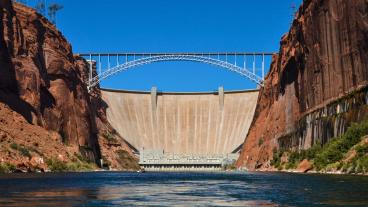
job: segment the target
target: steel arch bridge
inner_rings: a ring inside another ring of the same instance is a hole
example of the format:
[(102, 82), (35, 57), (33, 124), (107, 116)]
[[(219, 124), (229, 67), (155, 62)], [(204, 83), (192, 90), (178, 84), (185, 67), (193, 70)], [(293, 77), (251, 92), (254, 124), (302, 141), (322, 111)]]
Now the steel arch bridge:
[[(263, 83), (265, 64), (265, 57), (269, 57), (275, 53), (270, 53), (262, 52), (260, 53), (89, 53), (77, 54), (86, 59), (90, 63), (89, 76), (87, 85), (89, 90), (96, 86), (103, 80), (117, 73), (128, 70), (135, 67), (156, 62), (175, 61), (185, 61), (198, 62), (216, 66), (223, 68), (236, 73), (252, 81), (261, 87)], [(256, 71), (256, 65), (257, 55), (261, 60), (261, 75), (258, 75)], [(247, 68), (247, 62), (248, 56), (252, 56), (252, 71)], [(107, 67), (103, 68), (102, 64), (103, 62), (103, 58), (107, 59)], [(112, 57), (116, 62), (113, 67), (111, 67)], [(239, 62), (242, 62), (241, 66), (238, 65)], [(124, 61), (120, 63), (122, 59)]]

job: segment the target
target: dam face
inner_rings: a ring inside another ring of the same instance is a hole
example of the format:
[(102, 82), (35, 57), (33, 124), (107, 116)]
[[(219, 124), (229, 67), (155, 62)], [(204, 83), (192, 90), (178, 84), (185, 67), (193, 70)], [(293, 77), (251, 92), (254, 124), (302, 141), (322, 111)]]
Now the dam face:
[(107, 116), (108, 120), (121, 136), (137, 149), (160, 150), (166, 152), (181, 154), (225, 154), (230, 153), (243, 143), (246, 136), (253, 117), (258, 96), (258, 90), (224, 92), (220, 87), (218, 92), (190, 93), (157, 93), (154, 87), (151, 92), (127, 91), (121, 91), (106, 89), (101, 90), (103, 99), (108, 106), (107, 111)]

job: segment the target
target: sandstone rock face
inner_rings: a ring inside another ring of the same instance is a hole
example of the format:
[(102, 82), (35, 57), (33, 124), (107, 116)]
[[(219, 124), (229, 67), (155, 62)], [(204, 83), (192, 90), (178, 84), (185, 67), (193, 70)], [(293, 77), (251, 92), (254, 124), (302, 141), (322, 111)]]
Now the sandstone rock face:
[[(0, 84), (0, 101), (8, 106), (14, 111), (23, 116), (26, 122), (31, 125), (36, 125), (43, 129), (59, 134), (60, 142), (72, 146), (79, 148), (80, 152), (92, 160), (98, 161), (101, 157), (99, 138), (103, 131), (101, 122), (106, 124), (105, 112), (100, 103), (101, 101), (98, 88), (92, 96), (87, 92), (86, 84), (88, 65), (86, 61), (73, 55), (71, 46), (59, 31), (45, 18), (32, 9), (17, 3), (13, 3), (9, 0), (0, 0)], [(49, 137), (44, 137), (44, 142), (48, 141)], [(112, 130), (112, 127), (105, 130)], [(126, 144), (122, 144), (126, 148)]]
[(10, 163), (19, 169), (26, 170), (46, 170), (47, 168), (45, 164), (47, 158), (55, 157), (66, 162), (70, 162), (74, 154), (79, 152), (78, 146), (67, 146), (62, 144), (60, 138), (61, 138), (59, 134), (55, 132), (46, 130), (42, 127), (35, 125), (29, 124), (24, 117), (15, 111), (14, 111), (7, 105), (0, 102), (0, 164), (5, 163)]
[[(273, 149), (279, 147), (279, 138), (285, 137), (295, 144), (300, 148), (308, 148), (322, 136), (326, 137), (321, 142), (325, 142), (331, 137), (342, 133), (351, 120), (347, 121), (343, 119), (339, 122), (335, 120), (329, 124), (322, 122), (322, 117), (339, 113), (340, 105), (332, 104), (349, 93), (365, 87), (368, 82), (368, 2), (364, 0), (347, 1), (341, 0), (305, 0), (296, 15), (289, 33), (282, 37), (279, 54), (274, 56), (270, 71), (266, 77), (265, 83), (260, 93), (254, 119), (247, 137), (240, 157), (237, 164), (251, 169), (262, 168), (272, 157)], [(260, 139), (264, 140), (262, 146), (257, 146)], [(355, 103), (355, 98), (347, 100)], [(342, 125), (337, 128), (333, 125)], [(325, 133), (325, 129), (331, 133)], [(349, 111), (344, 109), (344, 113)]]
[(94, 124), (94, 118), (89, 111), (91, 111), (88, 94), (85, 86), (80, 76), (80, 70), (73, 57), (71, 47), (59, 31), (48, 21), (33, 10), (19, 4), (15, 4), (2, 11), (2, 23), (1, 30), (3, 35), (1, 35), (3, 44), (1, 45), (2, 57), (7, 63), (5, 68), (1, 67), (1, 70), (5, 70), (5, 74), (4, 78), (11, 77), (2, 84), (3, 92), (1, 98), (2, 101), (9, 104), (16, 111), (23, 115), (29, 123), (41, 126), (46, 129), (58, 132), (66, 143), (79, 146), (88, 146), (94, 150), (96, 156), (98, 151), (96, 132)]

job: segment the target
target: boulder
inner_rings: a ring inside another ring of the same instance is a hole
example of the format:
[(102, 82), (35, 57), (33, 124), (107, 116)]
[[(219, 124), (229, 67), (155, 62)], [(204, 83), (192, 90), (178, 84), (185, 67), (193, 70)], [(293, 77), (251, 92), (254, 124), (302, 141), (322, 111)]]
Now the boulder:
[(298, 165), (296, 170), (299, 172), (305, 173), (312, 169), (313, 169), (313, 165), (306, 159), (305, 159), (301, 161)]

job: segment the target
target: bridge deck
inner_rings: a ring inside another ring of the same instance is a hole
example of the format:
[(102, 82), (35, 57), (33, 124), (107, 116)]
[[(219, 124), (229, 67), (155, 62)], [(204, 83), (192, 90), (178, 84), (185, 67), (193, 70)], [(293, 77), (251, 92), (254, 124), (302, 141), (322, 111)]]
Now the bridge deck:
[(128, 56), (132, 56), (136, 55), (136, 56), (163, 55), (193, 55), (200, 56), (204, 55), (206, 56), (210, 55), (212, 56), (219, 55), (223, 56), (228, 55), (248, 55), (246, 56), (253, 55), (258, 55), (256, 56), (263, 55), (268, 56), (273, 55), (278, 53), (274, 52), (206, 52), (202, 53), (194, 52), (171, 52), (166, 53), (162, 52), (151, 52), (153, 53), (146, 52), (138, 53), (134, 52), (120, 53), (98, 53), (93, 52), (89, 53), (78, 53), (74, 55), (85, 56), (91, 56), (89, 55), (96, 56), (123, 56), (127, 55)]

